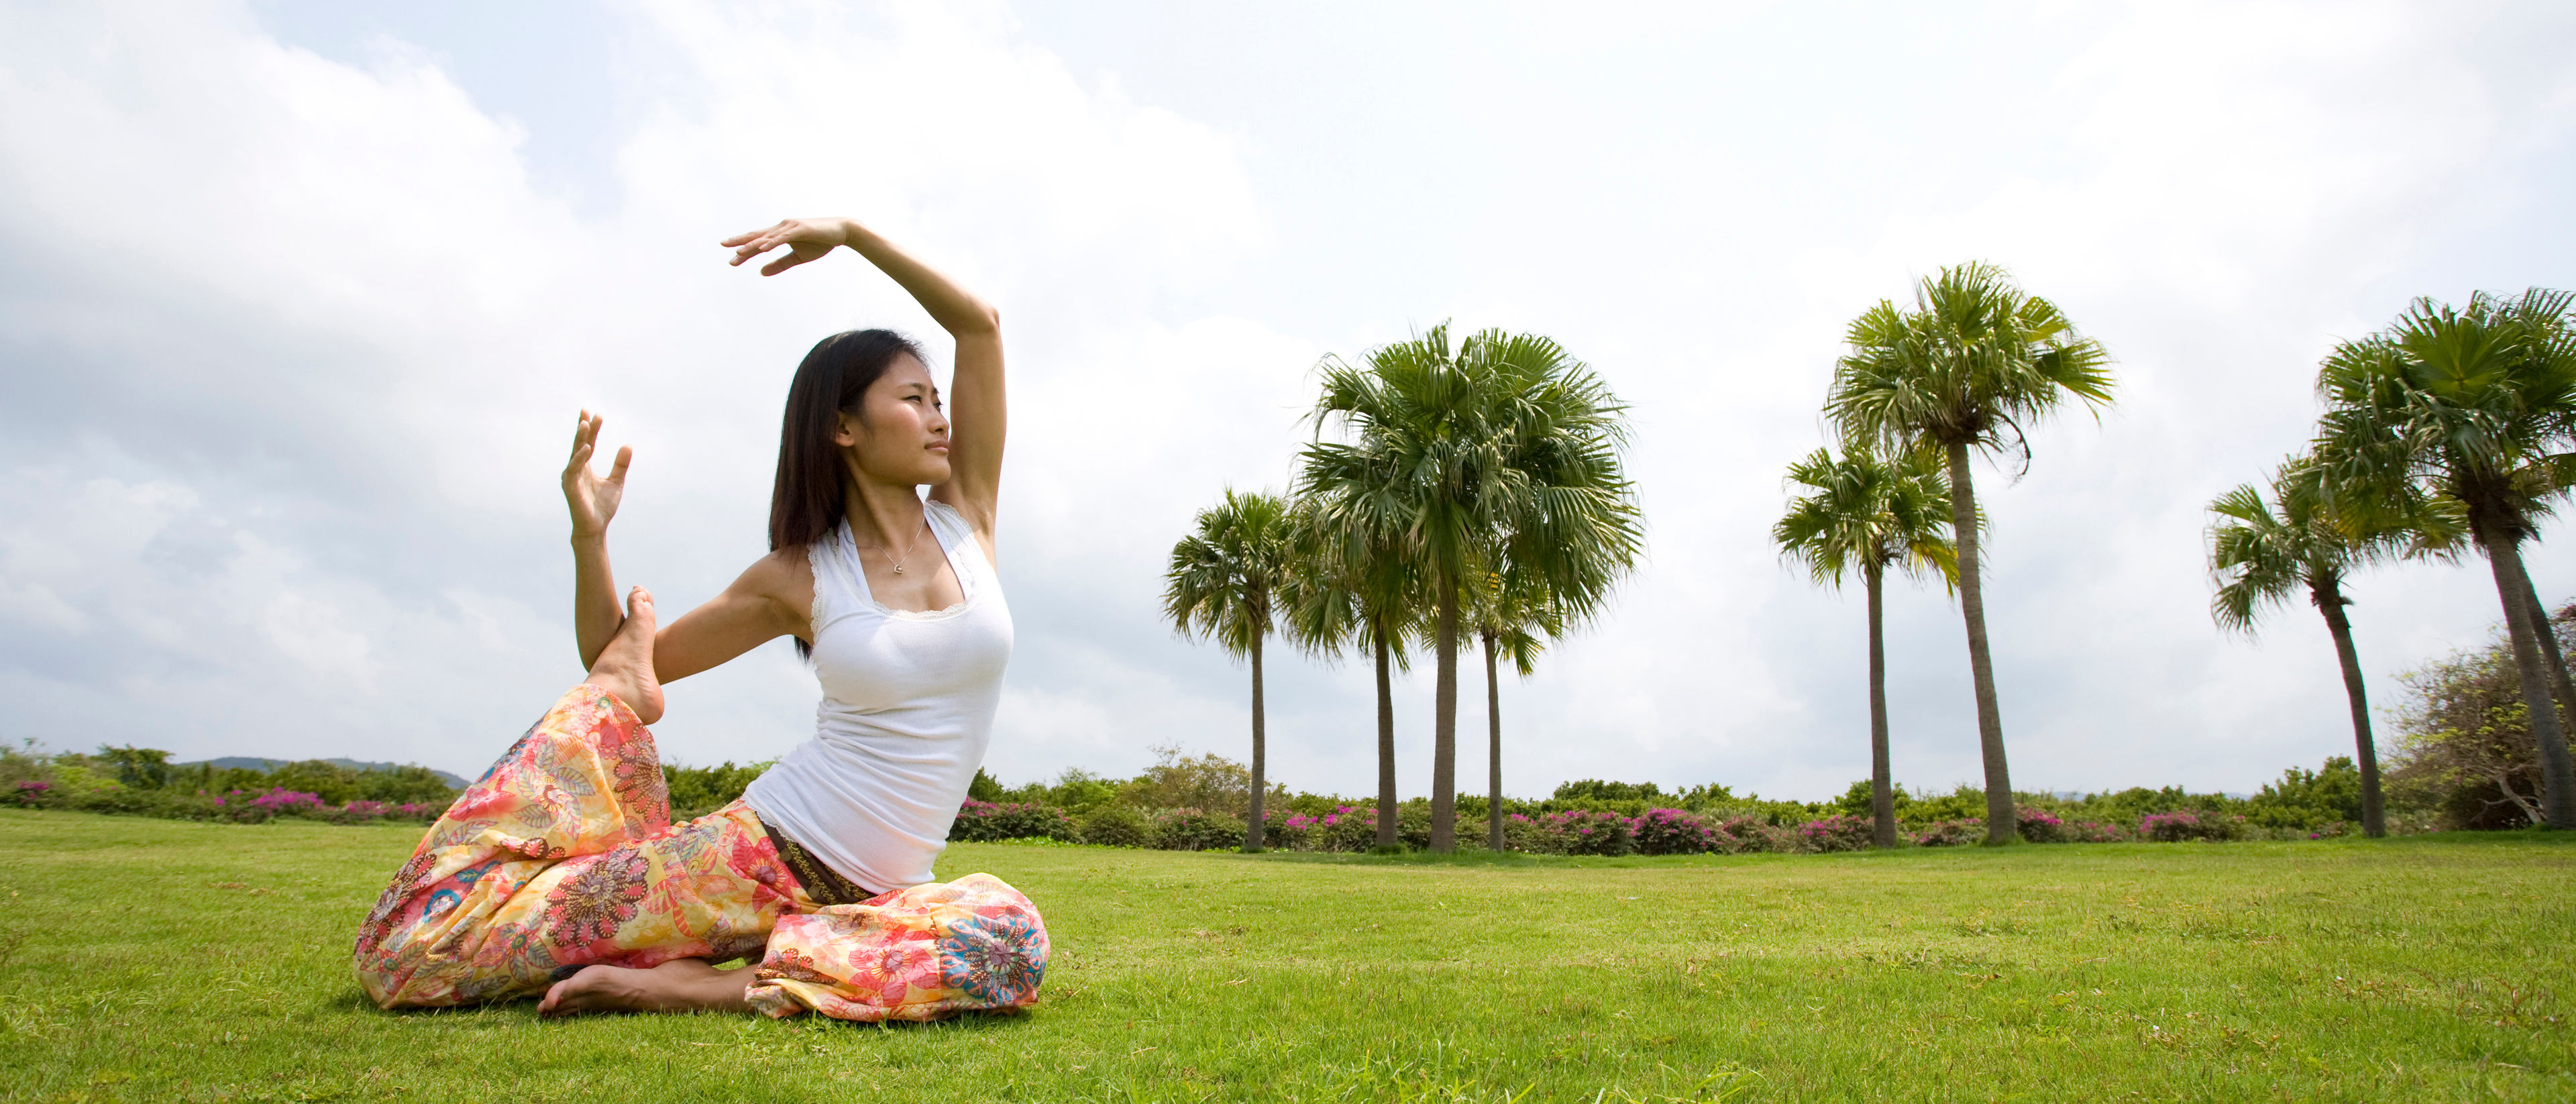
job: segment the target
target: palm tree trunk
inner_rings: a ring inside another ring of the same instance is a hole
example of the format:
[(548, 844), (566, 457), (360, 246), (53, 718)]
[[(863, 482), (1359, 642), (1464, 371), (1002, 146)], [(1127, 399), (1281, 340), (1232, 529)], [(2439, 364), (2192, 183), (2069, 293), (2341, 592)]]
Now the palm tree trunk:
[(1500, 760), (1502, 748), (1502, 728), (1499, 715), (1499, 702), (1495, 655), (1496, 635), (1492, 630), (1482, 632), (1483, 653), (1488, 695), (1489, 737), (1489, 777), (1488, 848), (1497, 852), (1504, 850), (1504, 819)]
[(2342, 610), (2346, 602), (2332, 578), (2311, 583), (2312, 599), (2324, 616), (2335, 643), (2351, 711), (2361, 783), (2363, 828), (2366, 836), (2377, 839), (2386, 836), (2382, 790), (2361, 670), (2348, 619)]
[(1455, 582), (1445, 578), (1438, 581), (1437, 654), (1435, 693), (1434, 772), (1431, 802), (1431, 850), (1447, 853), (1455, 849), (1455, 782), (1457, 687), (1457, 640), (1458, 594)]
[(1954, 529), (1959, 559), (1959, 590), (1969, 649), (1984, 769), (1988, 835), (1986, 845), (2005, 845), (2017, 839), (2017, 828), (1982, 600), (1977, 520), (1966, 441), (1948, 443), (1946, 459), (1950, 479)]
[(1372, 624), (1371, 633), (1374, 644), (1379, 768), (1377, 810), (1377, 847), (1395, 847), (1398, 842), (1397, 826), (1398, 806), (1390, 668), (1390, 643), (1383, 627)]
[(2531, 589), (2514, 537), (2499, 526), (2477, 525), (2479, 540), (2487, 553), (2505, 610), (2521, 690), (2540, 761), (2543, 785), (2542, 806), (2544, 824), (2553, 829), (2576, 827), (2576, 769), (2571, 769), (2570, 754), (2552, 702), (2547, 674), (2525, 596)]
[(1252, 720), (1251, 789), (1244, 852), (1262, 851), (1266, 842), (1265, 798), (1266, 794), (1266, 748), (1262, 637), (1257, 634), (1253, 637), (1250, 655), (1252, 678)]
[(1873, 562), (1864, 565), (1867, 599), (1870, 726), (1871, 730), (1873, 843), (1884, 850), (1896, 846), (1896, 826), (1893, 805), (1885, 679), (1882, 594), (1883, 566)]
[(2576, 719), (2576, 684), (2571, 684), (2569, 671), (2551, 618), (2526, 574), (2524, 591), (2527, 612), (2544, 655), (2559, 709), (2559, 719), (2562, 733), (2566, 732), (2571, 719)]

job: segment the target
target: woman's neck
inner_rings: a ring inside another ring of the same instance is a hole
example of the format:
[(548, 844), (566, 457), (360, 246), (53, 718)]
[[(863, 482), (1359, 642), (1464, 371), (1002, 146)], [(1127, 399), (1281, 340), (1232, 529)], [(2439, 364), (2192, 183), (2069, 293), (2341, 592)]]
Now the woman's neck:
[(925, 522), (923, 502), (914, 486), (871, 481), (852, 473), (854, 477), (845, 484), (844, 508), (855, 542), (861, 546), (900, 550), (916, 539)]

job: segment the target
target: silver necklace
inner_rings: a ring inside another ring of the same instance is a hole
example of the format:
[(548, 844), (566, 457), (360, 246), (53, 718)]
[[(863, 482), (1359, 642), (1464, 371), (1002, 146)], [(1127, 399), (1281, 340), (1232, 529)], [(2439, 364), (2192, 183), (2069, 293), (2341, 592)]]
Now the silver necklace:
[[(883, 550), (888, 552), (895, 574), (900, 575), (905, 572), (904, 561), (909, 558), (918, 545), (921, 534), (920, 529), (916, 529), (911, 540), (900, 557), (894, 556), (890, 543)], [(926, 522), (921, 528), (927, 528)]]

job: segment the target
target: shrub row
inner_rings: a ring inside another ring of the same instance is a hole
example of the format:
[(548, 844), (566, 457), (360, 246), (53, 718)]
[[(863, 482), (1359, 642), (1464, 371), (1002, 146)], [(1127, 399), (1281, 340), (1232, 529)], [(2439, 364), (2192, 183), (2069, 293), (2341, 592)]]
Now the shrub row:
[[(1863, 850), (1872, 847), (1872, 820), (1842, 813), (1785, 828), (1755, 816), (1656, 808), (1633, 817), (1602, 811), (1575, 809), (1536, 815), (1508, 813), (1504, 826), (1505, 849), (1522, 853), (1596, 856), (1766, 853), (1823, 853)], [(1171, 850), (1232, 850), (1243, 844), (1246, 824), (1240, 816), (1195, 808), (1139, 810), (1123, 804), (1103, 804), (1077, 815), (1059, 807), (1029, 802), (996, 803), (970, 799), (962, 807), (948, 839), (977, 842), (1032, 840)], [(2025, 808), (2018, 819), (2021, 838), (2036, 843), (2172, 842), (2240, 839), (2261, 832), (2243, 817), (2182, 811), (2147, 815), (2137, 825), (2065, 820), (2045, 811)], [(1272, 849), (1353, 853), (1369, 851), (1379, 844), (1375, 806), (1345, 803), (1319, 815), (1273, 809), (1265, 815), (1264, 843)], [(1983, 819), (1955, 818), (1899, 834), (1916, 847), (1980, 844), (1986, 836)], [(1429, 846), (1429, 816), (1420, 802), (1398, 807), (1397, 841), (1412, 850)], [(1461, 846), (1480, 847), (1485, 841), (1484, 822), (1460, 819)], [(2309, 837), (2342, 834), (2339, 825), (2308, 833)]]
[[(259, 822), (288, 817), (342, 823), (436, 820), (453, 793), (421, 767), (361, 772), (323, 762), (288, 764), (271, 773), (166, 765), (166, 752), (104, 747), (98, 757), (0, 749), (0, 804), (209, 821)], [(1663, 796), (1650, 784), (1567, 783), (1548, 802), (1508, 802), (1504, 828), (1505, 849), (1527, 853), (1589, 855), (1844, 851), (1868, 848), (1872, 838), (1865, 783), (1835, 802), (1808, 805), (1737, 798), (1721, 786)], [(2073, 799), (2020, 794), (2019, 835), (2032, 842), (2167, 842), (2340, 836), (2352, 830), (2348, 818), (2337, 819), (2352, 773), (2348, 760), (2334, 759), (2320, 772), (2294, 771), (2251, 801), (2143, 789)], [(978, 788), (1005, 797), (1079, 796), (1090, 803), (1071, 807), (1046, 800), (966, 800), (948, 838), (969, 842), (1022, 839), (1176, 850), (1233, 849), (1244, 841), (1241, 805), (1137, 808), (1126, 789), (1075, 785), (1089, 776), (1005, 792), (979, 773)], [(1379, 843), (1374, 803), (1282, 793), (1265, 805), (1264, 841), (1272, 849), (1364, 853)], [(1969, 788), (1927, 799), (1899, 789), (1900, 839), (1918, 846), (1956, 846), (1983, 841), (1982, 795)], [(734, 799), (768, 764), (664, 768), (676, 820), (702, 814)], [(1226, 792), (1231, 765), (1214, 755), (1179, 761), (1167, 748), (1166, 760), (1137, 784), (1237, 801), (1249, 792)], [(1429, 806), (1419, 799), (1399, 805), (1396, 841), (1415, 850), (1430, 845)], [(1486, 843), (1483, 802), (1461, 795), (1458, 824), (1462, 847)], [(189, 785), (219, 775), (235, 786)], [(315, 778), (311, 789), (276, 783)]]
[(307, 819), (342, 824), (389, 822), (433, 823), (445, 810), (446, 803), (392, 803), (362, 799), (333, 804), (312, 793), (276, 788), (261, 791), (229, 790), (221, 794), (165, 788), (147, 789), (111, 783), (85, 786), (21, 780), (5, 797), (19, 807), (59, 809), (210, 822), (260, 823), (281, 819)]
[[(2015, 793), (2016, 807), (2045, 811), (2061, 821), (2073, 840), (2138, 839), (2144, 818), (2152, 814), (2192, 812), (2197, 819), (2236, 818), (2246, 838), (2311, 838), (2346, 830), (2340, 826), (2359, 819), (2359, 776), (2349, 757), (2327, 758), (2320, 770), (2291, 769), (2252, 797), (2139, 787), (2089, 794)], [(1504, 798), (1503, 811), (1532, 821), (1567, 811), (1610, 813), (1630, 819), (1633, 832), (1668, 830), (1696, 836), (1696, 829), (1665, 816), (1659, 825), (1638, 829), (1632, 825), (1660, 810), (1687, 812), (1711, 820), (1745, 818), (1794, 833), (1837, 816), (1868, 818), (1872, 808), (1869, 782), (1856, 782), (1840, 796), (1824, 801), (1771, 800), (1711, 783), (1671, 792), (1654, 785), (1586, 779), (1558, 785), (1552, 795), (1539, 800)], [(1158, 748), (1161, 760), (1133, 779), (1118, 780), (1069, 769), (1054, 781), (1007, 786), (979, 771), (970, 796), (994, 804), (1036, 804), (1063, 807), (1078, 819), (1117, 804), (1138, 810), (1192, 808), (1243, 816), (1249, 807), (1249, 769), (1216, 755), (1181, 756), (1177, 748)], [(1909, 792), (1903, 785), (1890, 793), (1902, 839), (1936, 845), (1982, 837), (1983, 791), (1963, 784), (1949, 793)], [(1273, 782), (1264, 809), (1283, 810), (1266, 834), (1279, 847), (1286, 814), (1302, 815), (1309, 829), (1339, 829), (1349, 836), (1348, 810), (1374, 804), (1361, 799), (1293, 792)], [(1457, 811), (1462, 835), (1482, 839), (1488, 800), (1482, 794), (1457, 794)], [(1418, 847), (1428, 842), (1427, 802), (1407, 801), (1398, 839)], [(2428, 814), (2401, 813), (2392, 805), (2392, 827), (2400, 831), (2430, 827)], [(1314, 850), (1366, 850), (1372, 843), (1310, 845)]]

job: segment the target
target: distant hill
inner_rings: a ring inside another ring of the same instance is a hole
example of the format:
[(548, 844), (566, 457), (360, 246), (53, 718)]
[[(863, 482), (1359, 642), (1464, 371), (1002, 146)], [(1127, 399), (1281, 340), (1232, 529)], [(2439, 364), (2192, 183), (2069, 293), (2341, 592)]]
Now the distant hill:
[[(217, 768), (269, 771), (294, 760), (234, 756), (171, 764), (175, 766), (210, 765)], [(344, 758), (329, 758), (322, 761), (360, 771), (388, 771), (407, 764), (360, 761)], [(435, 775), (452, 788), (461, 789), (467, 785), (466, 780), (450, 772), (431, 770)]]

